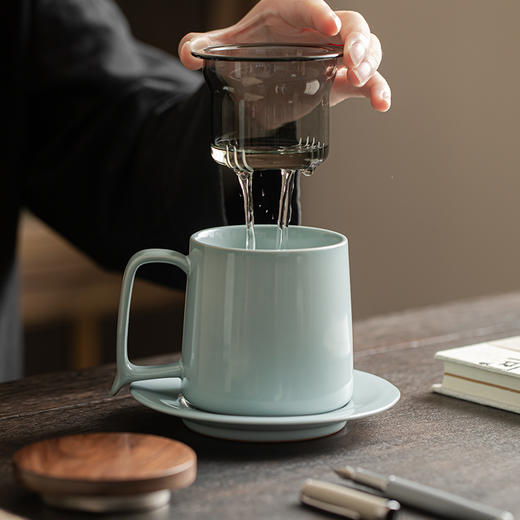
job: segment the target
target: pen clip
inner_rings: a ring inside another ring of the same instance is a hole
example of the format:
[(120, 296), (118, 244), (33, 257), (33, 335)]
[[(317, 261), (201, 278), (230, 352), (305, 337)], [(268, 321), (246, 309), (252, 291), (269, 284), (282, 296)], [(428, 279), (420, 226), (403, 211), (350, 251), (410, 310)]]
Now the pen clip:
[(344, 516), (352, 520), (360, 520), (361, 516), (359, 512), (349, 509), (343, 506), (334, 505), (324, 501), (314, 498), (312, 498), (302, 493), (300, 497), (301, 501), (305, 504), (325, 511)]

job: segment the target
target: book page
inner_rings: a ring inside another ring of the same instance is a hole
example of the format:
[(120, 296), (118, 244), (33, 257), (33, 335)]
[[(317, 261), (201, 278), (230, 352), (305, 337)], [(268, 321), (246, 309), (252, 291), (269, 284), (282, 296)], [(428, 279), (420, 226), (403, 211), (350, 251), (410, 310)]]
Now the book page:
[(514, 337), (506, 338), (498, 340), (489, 341), (488, 344), (501, 348), (512, 350), (520, 353), (520, 336), (516, 336)]
[[(497, 345), (497, 341), (483, 343), (441, 351), (436, 353), (435, 358), (483, 369), (510, 375), (516, 377), (520, 377), (520, 350), (506, 348), (502, 346)], [(512, 342), (508, 344), (518, 345), (513, 340), (517, 338), (507, 338)], [(499, 340), (503, 345), (505, 340)]]

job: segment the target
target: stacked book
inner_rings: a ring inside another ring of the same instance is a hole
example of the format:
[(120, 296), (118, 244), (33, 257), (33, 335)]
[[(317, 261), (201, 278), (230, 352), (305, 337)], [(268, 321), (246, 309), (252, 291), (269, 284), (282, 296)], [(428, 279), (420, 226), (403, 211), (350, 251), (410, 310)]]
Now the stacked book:
[(444, 373), (442, 383), (433, 385), (433, 391), (439, 393), (514, 412), (520, 413), (520, 336), (481, 343), (437, 352), (435, 358), (444, 362)]

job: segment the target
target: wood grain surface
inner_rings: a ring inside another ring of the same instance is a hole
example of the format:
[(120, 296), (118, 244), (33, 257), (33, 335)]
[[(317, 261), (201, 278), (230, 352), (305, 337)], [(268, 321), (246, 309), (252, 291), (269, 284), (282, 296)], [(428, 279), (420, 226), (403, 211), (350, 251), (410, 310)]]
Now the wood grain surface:
[(17, 451), (12, 458), (17, 480), (29, 489), (45, 494), (49, 493), (57, 495), (68, 494), (107, 495), (134, 494), (169, 489), (175, 489), (188, 486), (195, 480), (196, 470), (196, 455), (189, 446), (165, 437), (133, 433), (111, 432), (113, 433), (91, 433), (61, 436), (32, 443)]
[[(401, 401), (392, 409), (379, 415), (348, 423), (347, 428), (333, 436), (315, 441), (279, 444), (251, 444), (212, 439), (191, 432), (176, 418), (158, 413), (142, 406), (126, 394), (112, 398), (108, 392), (114, 367), (48, 376), (41, 376), (0, 386), (0, 507), (28, 518), (62, 519), (71, 518), (70, 514), (47, 508), (14, 481), (11, 466), (12, 455), (21, 447), (36, 441), (66, 434), (124, 431), (161, 435), (184, 442), (194, 449), (198, 458), (197, 480), (191, 487), (175, 492), (169, 510), (134, 518), (231, 519), (315, 519), (332, 517), (301, 505), (298, 500), (299, 489), (307, 477), (343, 483), (332, 471), (333, 467), (344, 464), (358, 465), (382, 473), (391, 473), (445, 489), (508, 510), (520, 518), (520, 452), (518, 446), (520, 415), (431, 393), (431, 385), (442, 378), (442, 363), (433, 360), (436, 350), (520, 334), (520, 294), (516, 293), (416, 310), (355, 323), (355, 367), (391, 380), (402, 392)], [(435, 518), (404, 507), (401, 519)], [(72, 518), (92, 518), (78, 513)], [(114, 519), (128, 517), (109, 515)]]

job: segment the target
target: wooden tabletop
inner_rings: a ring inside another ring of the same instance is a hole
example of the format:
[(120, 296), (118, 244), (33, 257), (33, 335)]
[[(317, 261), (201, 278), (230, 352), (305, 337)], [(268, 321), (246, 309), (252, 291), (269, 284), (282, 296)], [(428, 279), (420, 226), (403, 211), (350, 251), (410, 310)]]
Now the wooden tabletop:
[[(139, 404), (125, 391), (112, 398), (109, 392), (113, 371), (112, 366), (35, 377), (0, 385), (0, 508), (25, 517), (50, 519), (89, 518), (93, 516), (61, 512), (42, 505), (37, 498), (19, 487), (12, 477), (11, 458), (17, 449), (32, 442), (56, 436), (89, 432), (127, 431), (163, 435), (183, 442), (194, 448), (198, 458), (198, 476), (193, 486), (175, 492), (169, 510), (131, 518), (234, 519), (315, 519), (332, 517), (299, 505), (298, 491), (306, 477), (340, 483), (330, 468), (344, 464), (356, 465), (383, 473), (390, 473), (442, 488), (510, 511), (520, 519), (520, 415), (434, 394), (430, 390), (432, 384), (441, 380), (442, 365), (432, 357), (437, 350), (520, 334), (520, 292), (504, 295), (454, 303), (375, 318), (356, 323), (354, 329), (355, 367), (388, 379), (402, 391), (401, 400), (394, 408), (382, 414), (348, 423), (347, 429), (322, 440), (280, 444), (249, 444), (207, 438), (190, 431), (176, 418), (155, 412)], [(405, 508), (401, 519), (434, 518)]]

